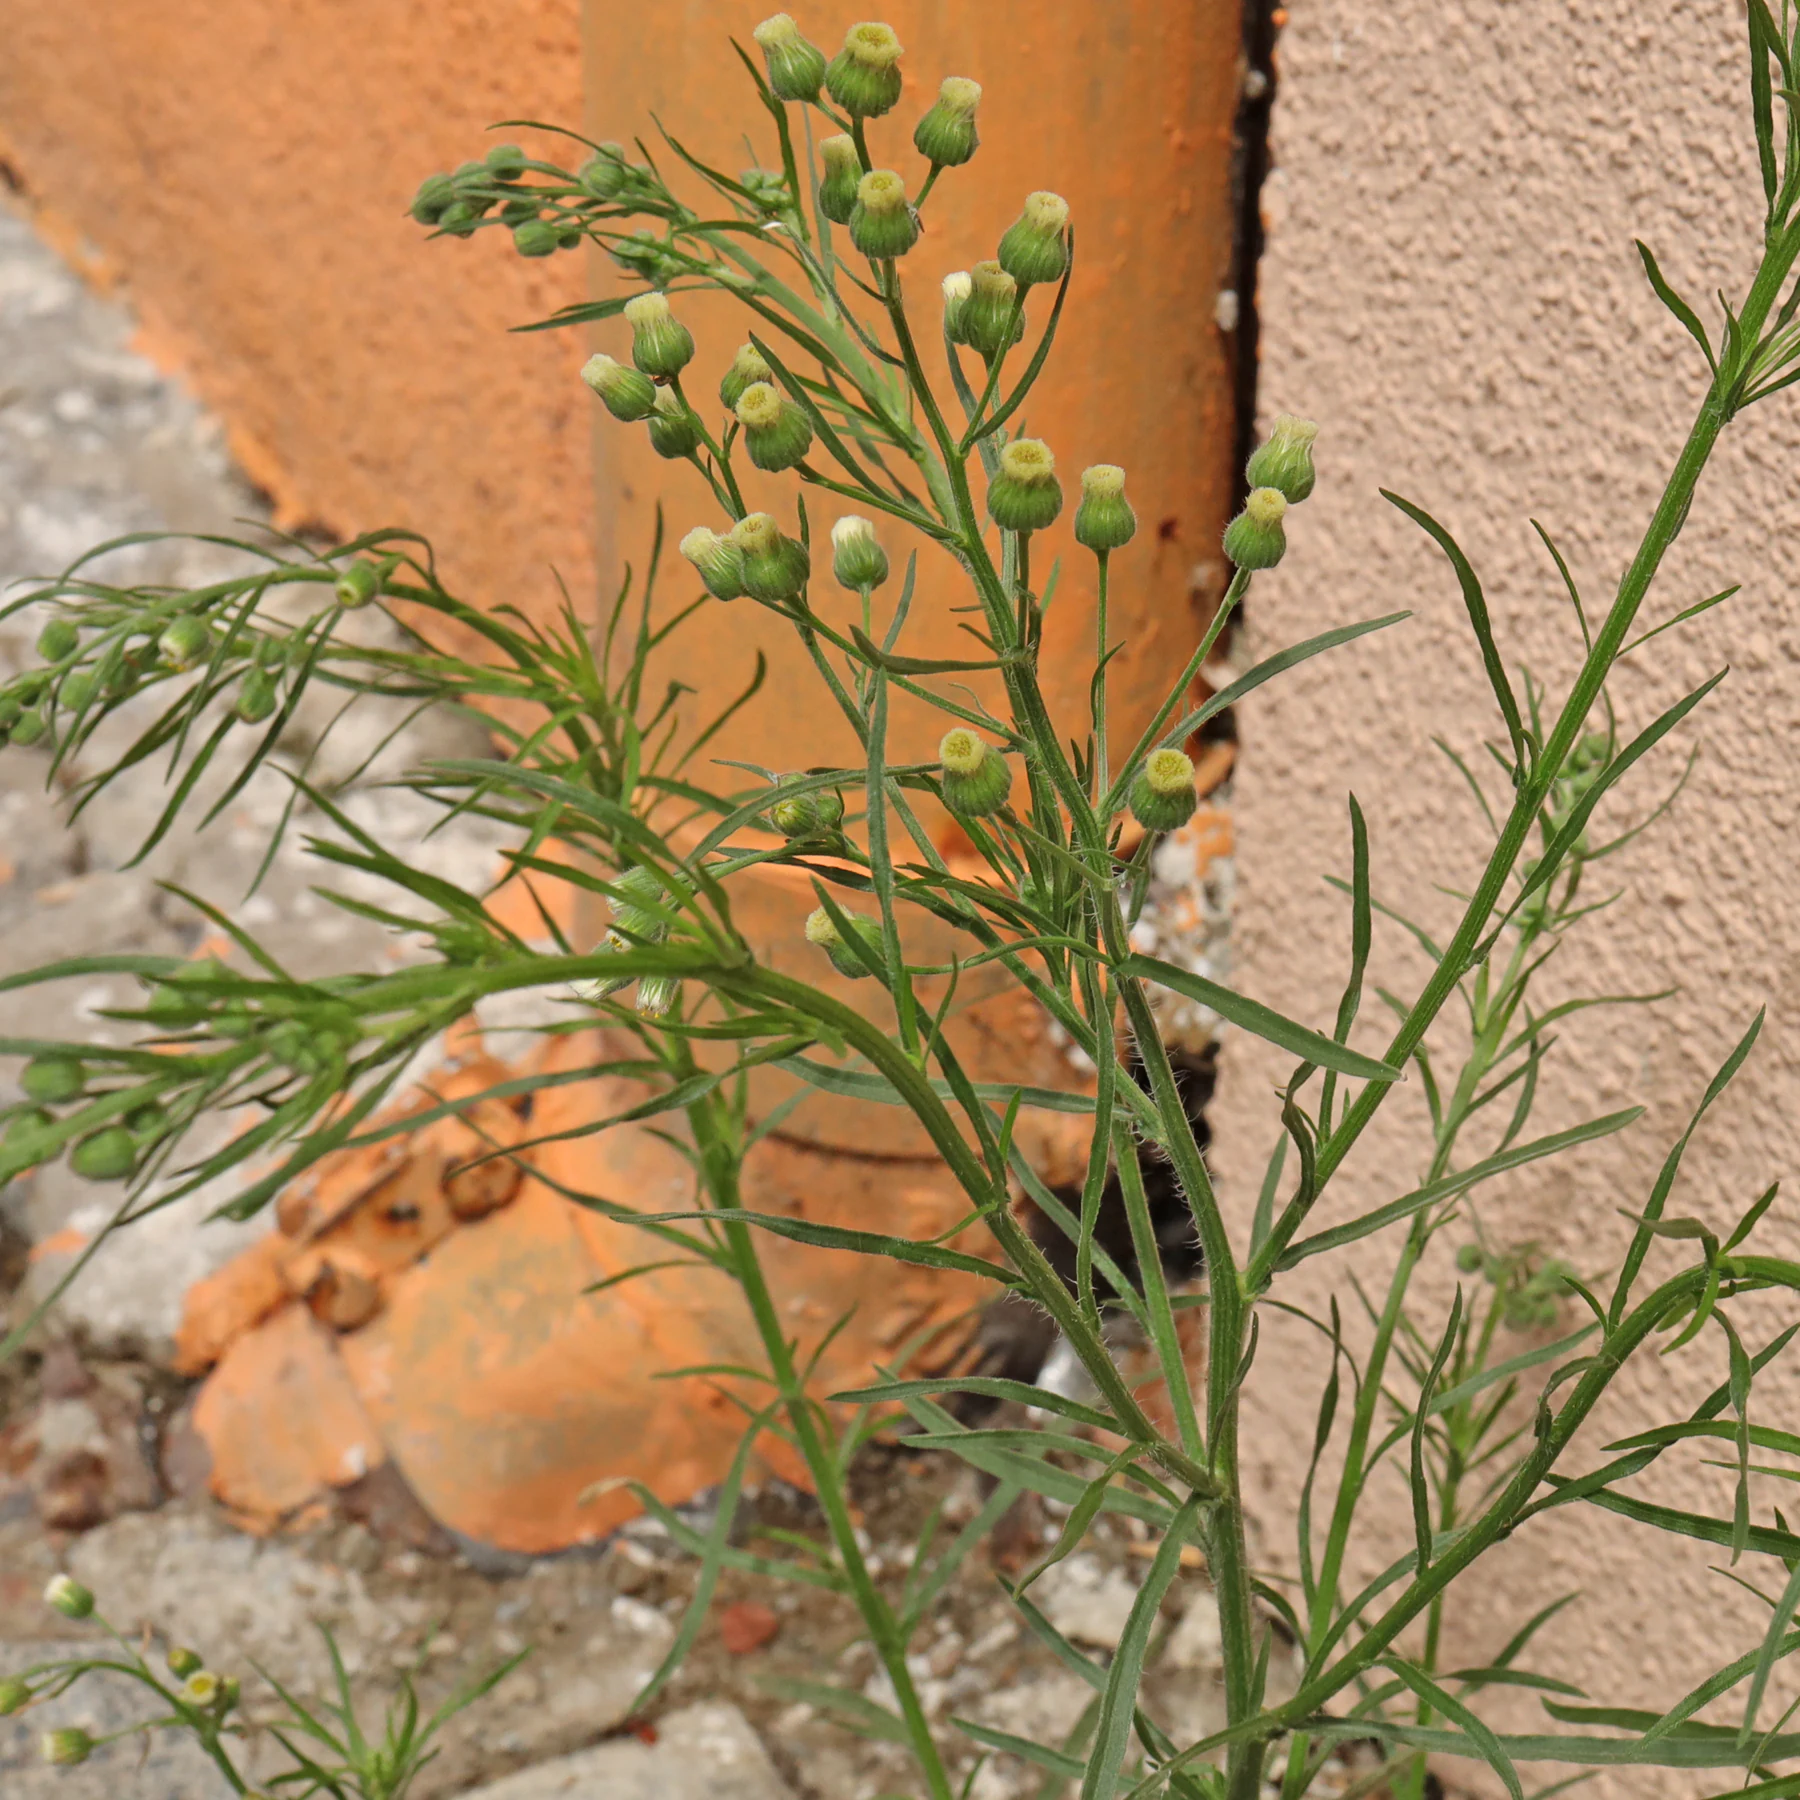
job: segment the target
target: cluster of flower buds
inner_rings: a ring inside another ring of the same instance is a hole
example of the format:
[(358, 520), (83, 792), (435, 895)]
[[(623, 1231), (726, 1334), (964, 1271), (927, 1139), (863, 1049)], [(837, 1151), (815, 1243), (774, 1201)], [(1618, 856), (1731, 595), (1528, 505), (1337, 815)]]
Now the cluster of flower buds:
[[(868, 977), (874, 972), (841, 930), (829, 911), (823, 905), (809, 914), (803, 927), (806, 941), (824, 951), (834, 970), (844, 979), (856, 980)], [(853, 935), (865, 946), (878, 968), (884, 961), (881, 926), (874, 920), (858, 914), (842, 913)]]
[[(455, 172), (429, 175), (418, 188), (410, 209), (414, 221), (453, 236), (468, 237), (496, 207), (498, 223), (511, 230), (515, 249), (524, 257), (542, 257), (579, 244), (587, 233), (579, 215), (556, 204), (546, 193), (520, 187), (521, 178), (534, 169), (558, 177), (560, 173), (550, 165), (534, 163), (517, 144), (494, 145), (483, 159), (462, 164)], [(622, 160), (612, 165), (620, 178), (616, 194), (626, 181)]]
[(1253, 571), (1274, 567), (1286, 552), (1284, 517), (1289, 506), (1304, 501), (1313, 491), (1315, 476), (1312, 448), (1319, 428), (1311, 422), (1285, 413), (1274, 420), (1269, 438), (1253, 453), (1245, 469), (1250, 491), (1242, 511), (1226, 529), (1223, 550), (1236, 567)]
[[(669, 934), (668, 897), (661, 881), (649, 870), (635, 865), (622, 873), (612, 884), (612, 920), (600, 947), (603, 954), (617, 954), (665, 942)], [(575, 984), (576, 997), (591, 1003), (609, 998), (636, 980), (640, 982), (640, 1001), (644, 979), (634, 974), (597, 977)]]
[[(110, 1096), (93, 1091), (91, 1074), (83, 1060), (72, 1054), (48, 1053), (30, 1060), (19, 1078), (26, 1104), (13, 1111), (0, 1147), (0, 1161), (15, 1171), (37, 1166), (54, 1156), (70, 1136), (52, 1109), (84, 1106)], [(123, 1112), (115, 1109), (74, 1141), (68, 1155), (71, 1171), (86, 1180), (107, 1181), (130, 1178), (149, 1148), (165, 1134), (169, 1122), (161, 1104), (147, 1099)]]
[(939, 744), (940, 789), (945, 806), (957, 818), (968, 820), (990, 816), (1004, 809), (1010, 792), (1012, 776), (1008, 760), (971, 729), (958, 726), (946, 733)]

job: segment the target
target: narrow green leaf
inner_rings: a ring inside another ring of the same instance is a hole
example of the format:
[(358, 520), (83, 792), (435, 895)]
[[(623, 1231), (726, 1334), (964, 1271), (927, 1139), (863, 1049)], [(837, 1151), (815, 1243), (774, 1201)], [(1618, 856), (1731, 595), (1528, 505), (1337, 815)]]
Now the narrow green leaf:
[(1756, 1718), (1776, 1663), (1781, 1654), (1785, 1634), (1800, 1602), (1800, 1562), (1791, 1572), (1773, 1613), (1755, 1664), (1745, 1702), (1744, 1713), (1737, 1740), (1740, 1747), (1747, 1747), (1756, 1735)]
[(633, 1223), (664, 1224), (705, 1220), (749, 1225), (815, 1248), (841, 1250), (982, 1276), (1001, 1285), (1016, 1286), (1018, 1281), (998, 1264), (931, 1244), (740, 1209), (719, 1209), (694, 1212), (630, 1215)]
[(1525, 739), (1520, 711), (1497, 646), (1481, 585), (1463, 551), (1448, 531), (1420, 507), (1383, 488), (1382, 496), (1403, 512), (1431, 536), (1452, 564), (1461, 588), (1465, 606), (1479, 646), (1489, 683), (1501, 712), (1512, 747), (1515, 780), (1522, 780), (1527, 773)]
[(886, 1382), (831, 1395), (834, 1402), (861, 1405), (881, 1405), (921, 1394), (962, 1393), (1008, 1401), (1053, 1412), (1099, 1430), (1122, 1435), (1123, 1427), (1109, 1414), (1033, 1384), (996, 1377), (949, 1377)]
[(1015, 1734), (979, 1724), (953, 1715), (950, 1723), (973, 1740), (991, 1749), (1012, 1755), (1045, 1769), (1065, 1781), (1072, 1781), (1082, 1777), (1086, 1765), (1079, 1759)]
[(1147, 955), (1133, 954), (1116, 965), (1118, 974), (1164, 986), (1215, 1011), (1221, 1018), (1311, 1063), (1358, 1079), (1388, 1082), (1400, 1079), (1402, 1072), (1303, 1026), (1259, 1002), (1255, 1002), (1181, 967)]
[(778, 1697), (808, 1704), (836, 1715), (862, 1736), (908, 1747), (912, 1740), (905, 1722), (890, 1710), (859, 1693), (825, 1683), (772, 1676), (763, 1685)]
[(1647, 245), (1640, 240), (1634, 240), (1649, 280), (1658, 299), (1691, 335), (1701, 348), (1711, 371), (1717, 374), (1717, 362), (1702, 322), (1689, 304), (1682, 299), (1665, 279), (1653, 254)]
[(1499, 1737), (1469, 1708), (1414, 1665), (1402, 1658), (1389, 1657), (1384, 1664), (1420, 1698), (1460, 1726), (1504, 1784), (1513, 1800), (1523, 1800), (1523, 1791), (1516, 1770)]
[(1163, 1598), (1180, 1570), (1180, 1552), (1199, 1516), (1199, 1498), (1190, 1498), (1176, 1515), (1172, 1527), (1158, 1547), (1149, 1572), (1133, 1604), (1107, 1676), (1093, 1750), (1089, 1756), (1081, 1793), (1082, 1800), (1113, 1800), (1130, 1732), (1143, 1662)]

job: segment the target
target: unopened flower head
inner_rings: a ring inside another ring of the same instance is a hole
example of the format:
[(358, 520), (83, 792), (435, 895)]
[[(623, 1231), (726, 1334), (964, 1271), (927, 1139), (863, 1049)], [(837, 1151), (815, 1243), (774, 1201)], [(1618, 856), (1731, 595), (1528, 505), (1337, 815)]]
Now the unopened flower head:
[(1224, 553), (1238, 567), (1254, 571), (1273, 567), (1281, 560), (1286, 548), (1283, 520), (1288, 506), (1287, 498), (1274, 487), (1252, 489), (1241, 513), (1228, 525), (1223, 542)]
[(743, 430), (745, 447), (753, 465), (767, 472), (781, 472), (803, 463), (812, 445), (813, 429), (808, 413), (769, 382), (756, 382), (745, 388), (734, 408)]
[(872, 259), (892, 259), (905, 254), (918, 240), (921, 231), (917, 215), (908, 199), (903, 178), (893, 171), (873, 170), (861, 176), (849, 227), (852, 242), (859, 251)]
[(1117, 465), (1097, 464), (1084, 471), (1081, 479), (1082, 497), (1076, 513), (1073, 531), (1079, 544), (1097, 554), (1104, 555), (1129, 543), (1137, 528), (1136, 517), (1125, 495), (1125, 471)]
[(919, 153), (935, 165), (959, 166), (969, 161), (978, 147), (979, 139), (975, 116), (983, 92), (979, 84), (967, 78), (952, 75), (942, 82), (937, 100), (915, 129), (914, 144)]
[(803, 590), (810, 573), (810, 559), (805, 546), (785, 536), (772, 516), (765, 513), (751, 513), (734, 525), (729, 538), (742, 554), (744, 591), (751, 597), (767, 604), (793, 598)]
[(1251, 487), (1278, 490), (1291, 505), (1302, 502), (1310, 495), (1315, 484), (1313, 445), (1319, 429), (1316, 423), (1290, 414), (1280, 414), (1273, 420), (1268, 438), (1252, 455), (1245, 469)]
[(971, 295), (963, 316), (964, 340), (990, 363), (1023, 336), (1024, 325), (1022, 311), (1014, 318), (1019, 292), (1018, 282), (996, 260), (988, 259), (976, 263), (971, 273)]
[(212, 631), (204, 619), (191, 616), (175, 619), (164, 631), (157, 642), (162, 661), (177, 671), (191, 670), (208, 659), (213, 647)]
[(754, 383), (773, 381), (773, 373), (766, 360), (753, 344), (746, 342), (735, 353), (731, 366), (720, 382), (719, 393), (721, 401), (726, 407), (734, 409), (744, 390)]
[(680, 542), (679, 551), (697, 570), (708, 592), (721, 601), (735, 600), (743, 595), (742, 556), (736, 545), (703, 525), (688, 532)]
[(654, 405), (648, 421), (651, 445), (658, 455), (670, 460), (680, 460), (692, 455), (701, 443), (701, 427), (698, 418), (673, 389), (665, 387), (657, 389)]
[(651, 1020), (661, 1019), (670, 1012), (679, 994), (680, 984), (676, 977), (664, 975), (647, 975), (639, 978), (634, 1009), (640, 1017)]
[(658, 291), (633, 297), (622, 310), (633, 332), (633, 360), (640, 371), (656, 380), (666, 380), (678, 374), (694, 356), (694, 339), (686, 326), (674, 317), (667, 297)]
[[(804, 927), (804, 934), (808, 942), (824, 950), (835, 971), (845, 979), (854, 980), (869, 976), (871, 971), (843, 935), (828, 910), (821, 906), (808, 915)], [(843, 914), (850, 928), (866, 944), (879, 960), (881, 952), (881, 928), (874, 920), (855, 914)]]
[(841, 794), (830, 788), (797, 793), (781, 793), (769, 809), (769, 820), (783, 836), (793, 841), (835, 834), (841, 825), (845, 809)]
[(624, 366), (608, 355), (597, 353), (589, 358), (581, 372), (583, 380), (600, 399), (614, 417), (624, 422), (636, 422), (647, 418), (654, 407), (657, 390), (650, 377), (637, 369)]
[(904, 50), (892, 28), (881, 22), (865, 22), (852, 26), (846, 35), (844, 48), (827, 69), (825, 84), (829, 95), (847, 112), (857, 118), (875, 117), (890, 111), (900, 98), (903, 83), (897, 64)]
[(191, 1705), (202, 1708), (210, 1708), (220, 1697), (222, 1689), (221, 1678), (211, 1670), (200, 1668), (187, 1676), (183, 1682), (181, 1691), (183, 1699)]
[(1151, 831), (1170, 831), (1186, 823), (1196, 809), (1197, 800), (1194, 788), (1194, 764), (1184, 752), (1173, 748), (1162, 748), (1151, 753), (1132, 785), (1129, 797), (1130, 808), (1141, 825)]
[(988, 488), (988, 506), (991, 517), (1002, 529), (1025, 532), (1045, 529), (1060, 515), (1063, 494), (1055, 472), (1055, 459), (1048, 446), (1039, 439), (1016, 439), (1001, 451), (998, 470)]
[(765, 54), (770, 88), (777, 98), (786, 101), (812, 101), (817, 99), (826, 71), (826, 58), (823, 51), (806, 39), (788, 14), (776, 12), (753, 30), (753, 38)]
[(985, 817), (1000, 811), (1006, 803), (1011, 787), (1011, 771), (1007, 761), (970, 728), (958, 726), (946, 733), (940, 743), (940, 786), (945, 805), (953, 815), (965, 819)]
[(63, 1616), (72, 1620), (84, 1619), (92, 1615), (96, 1602), (91, 1591), (66, 1574), (58, 1574), (51, 1579), (44, 1592), (44, 1600), (49, 1607)]
[(190, 1648), (177, 1646), (169, 1651), (166, 1660), (168, 1669), (181, 1681), (203, 1668), (203, 1660), (198, 1653)]
[(40, 1753), (44, 1762), (53, 1766), (64, 1767), (78, 1766), (86, 1761), (96, 1747), (96, 1741), (83, 1729), (75, 1726), (45, 1732), (40, 1739)]
[(838, 584), (851, 591), (871, 590), (883, 584), (889, 577), (889, 559), (877, 538), (871, 520), (859, 515), (845, 515), (832, 527), (831, 536), (834, 551), (833, 572)]
[(824, 170), (819, 189), (819, 208), (832, 223), (848, 225), (855, 208), (862, 169), (855, 143), (849, 135), (839, 134), (824, 139), (819, 147)]
[(1068, 266), (1067, 231), (1070, 213), (1067, 201), (1052, 191), (1037, 191), (1027, 196), (1020, 218), (1004, 234), (998, 251), (998, 260), (1022, 287), (1060, 280)]
[(29, 1703), (32, 1697), (32, 1688), (23, 1680), (16, 1677), (0, 1678), (0, 1717), (6, 1717), (16, 1713)]
[(951, 343), (966, 343), (965, 322), (966, 309), (973, 290), (972, 275), (967, 271), (955, 271), (943, 277), (941, 285), (944, 308), (944, 330)]
[(579, 184), (589, 195), (604, 202), (613, 199), (623, 190), (629, 178), (629, 169), (622, 146), (611, 141), (600, 143), (594, 157), (587, 162), (578, 173)]

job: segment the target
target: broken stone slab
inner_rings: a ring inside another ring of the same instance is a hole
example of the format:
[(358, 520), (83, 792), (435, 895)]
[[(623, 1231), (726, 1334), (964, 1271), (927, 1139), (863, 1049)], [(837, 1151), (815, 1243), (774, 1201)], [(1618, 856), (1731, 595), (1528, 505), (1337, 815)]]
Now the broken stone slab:
[(654, 1744), (629, 1736), (523, 1770), (460, 1796), (460, 1800), (791, 1800), (791, 1794), (748, 1721), (734, 1705), (707, 1702), (675, 1711), (658, 1720)]

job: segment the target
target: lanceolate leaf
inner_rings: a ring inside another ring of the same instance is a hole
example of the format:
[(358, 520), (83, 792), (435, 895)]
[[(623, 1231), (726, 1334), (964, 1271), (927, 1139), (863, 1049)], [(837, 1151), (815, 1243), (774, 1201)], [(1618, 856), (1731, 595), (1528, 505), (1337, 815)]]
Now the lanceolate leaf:
[(1221, 1018), (1309, 1062), (1353, 1078), (1391, 1083), (1401, 1078), (1401, 1072), (1375, 1058), (1356, 1052), (1327, 1036), (1303, 1026), (1268, 1007), (1176, 965), (1147, 955), (1133, 954), (1117, 964), (1118, 974), (1164, 986), (1215, 1011)]

